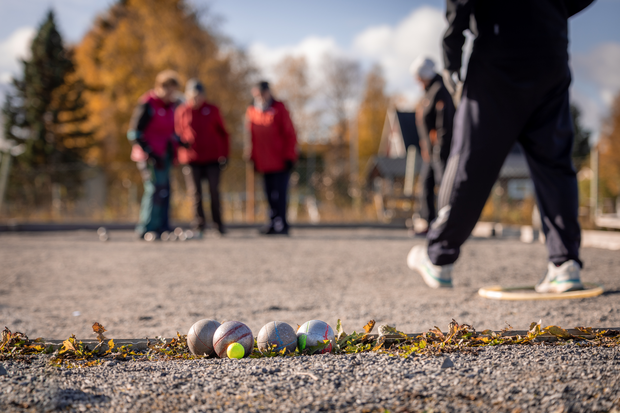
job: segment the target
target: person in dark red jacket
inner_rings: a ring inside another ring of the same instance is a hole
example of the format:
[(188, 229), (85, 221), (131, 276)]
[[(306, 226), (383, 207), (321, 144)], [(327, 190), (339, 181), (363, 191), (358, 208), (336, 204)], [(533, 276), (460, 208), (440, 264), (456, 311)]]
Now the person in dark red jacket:
[(246, 126), (251, 137), (251, 146), (246, 149), (246, 157), (254, 163), (255, 170), (263, 174), (266, 194), (270, 208), (270, 225), (262, 232), (267, 235), (277, 234), (288, 235), (289, 226), (286, 217), (288, 180), (297, 158), (297, 142), (295, 130), (288, 111), (283, 103), (275, 100), (271, 94), (268, 82), (263, 81), (251, 90), (254, 98), (253, 104), (249, 106), (246, 112)]
[(174, 128), (174, 113), (176, 105), (176, 95), (179, 85), (178, 75), (173, 70), (166, 70), (157, 75), (154, 89), (144, 94), (140, 99), (130, 121), (127, 136), (132, 145), (131, 159), (136, 162), (144, 183), (144, 191), (141, 204), (139, 221), (136, 227), (136, 231), (141, 238), (152, 240), (159, 238), (162, 232), (169, 230), (170, 170), (178, 142)]
[(183, 170), (189, 194), (192, 198), (195, 217), (192, 226), (199, 231), (200, 237), (206, 226), (202, 201), (202, 180), (206, 178), (209, 184), (212, 216), (214, 224), (222, 235), (226, 232), (222, 221), (219, 190), (220, 174), (221, 170), (226, 165), (229, 154), (229, 135), (224, 126), (218, 107), (205, 102), (205, 89), (201, 82), (196, 79), (191, 79), (186, 86), (186, 94), (187, 102), (179, 107), (175, 114), (175, 129), (182, 143), (186, 144), (187, 148), (179, 148), (178, 155), (179, 163), (187, 165)]

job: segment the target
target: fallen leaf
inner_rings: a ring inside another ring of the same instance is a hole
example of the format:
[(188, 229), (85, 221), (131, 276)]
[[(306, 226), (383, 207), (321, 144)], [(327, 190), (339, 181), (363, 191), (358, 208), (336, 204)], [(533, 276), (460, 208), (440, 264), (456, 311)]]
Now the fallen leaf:
[(366, 333), (369, 334), (373, 329), (375, 325), (375, 320), (371, 320), (363, 327)]

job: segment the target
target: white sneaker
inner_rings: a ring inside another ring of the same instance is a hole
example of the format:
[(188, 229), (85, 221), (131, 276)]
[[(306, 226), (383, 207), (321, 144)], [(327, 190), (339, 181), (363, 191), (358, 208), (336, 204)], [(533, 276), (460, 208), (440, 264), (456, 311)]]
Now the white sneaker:
[(452, 281), (451, 276), (453, 268), (453, 264), (441, 266), (435, 265), (429, 259), (426, 248), (427, 247), (418, 245), (413, 247), (410, 251), (407, 257), (407, 263), (409, 268), (419, 273), (430, 288), (452, 288)]
[(535, 290), (540, 293), (559, 293), (576, 290), (580, 290), (584, 288), (580, 278), (580, 266), (575, 260), (569, 260), (558, 267), (550, 261), (548, 264), (548, 270), (544, 278), (535, 286)]

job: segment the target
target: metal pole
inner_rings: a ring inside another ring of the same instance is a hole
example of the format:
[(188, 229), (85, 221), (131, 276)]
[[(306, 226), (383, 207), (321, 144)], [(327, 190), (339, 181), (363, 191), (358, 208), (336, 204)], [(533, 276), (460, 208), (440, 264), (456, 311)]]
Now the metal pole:
[(255, 219), (255, 200), (254, 196), (255, 192), (254, 185), (254, 170), (253, 166), (251, 162), (247, 162), (246, 165), (246, 223), (254, 223)]
[(350, 191), (353, 201), (353, 209), (358, 210), (361, 205), (360, 201), (359, 176), (359, 159), (358, 124), (358, 120), (357, 116), (353, 115), (351, 120), (350, 137), (350, 185), (351, 191)]
[(590, 211), (592, 222), (595, 222), (596, 218), (598, 214), (598, 172), (599, 156), (598, 149), (596, 145), (594, 145), (591, 154), (591, 165), (592, 175), (590, 189)]
[(0, 168), (0, 212), (1, 212), (6, 191), (8, 179), (12, 157), (9, 151), (2, 153), (2, 160)]
[(410, 145), (407, 149), (406, 160), (406, 168), (404, 186), (404, 190), (403, 192), (405, 196), (409, 197), (413, 195), (414, 183), (414, 178), (416, 162), (416, 156), (417, 150), (414, 145)]

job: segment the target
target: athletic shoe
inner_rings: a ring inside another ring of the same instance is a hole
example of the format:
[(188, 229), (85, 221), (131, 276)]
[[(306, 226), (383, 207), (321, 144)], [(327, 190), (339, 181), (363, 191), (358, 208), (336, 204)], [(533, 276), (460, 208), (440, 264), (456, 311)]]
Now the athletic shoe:
[(442, 266), (434, 265), (431, 261), (429, 257), (425, 246), (418, 245), (413, 247), (410, 251), (407, 257), (407, 263), (409, 268), (419, 273), (430, 288), (452, 288), (452, 281), (451, 276), (453, 268), (452, 264)]
[(288, 228), (284, 228), (280, 231), (276, 231), (276, 229), (272, 227), (267, 228), (259, 230), (259, 234), (264, 235), (283, 235), (288, 236), (289, 234)]
[(548, 270), (544, 278), (535, 286), (535, 290), (540, 293), (560, 293), (569, 291), (580, 290), (584, 288), (580, 278), (580, 266), (575, 260), (569, 260), (561, 265), (557, 266), (551, 262), (548, 263)]

